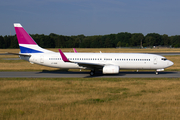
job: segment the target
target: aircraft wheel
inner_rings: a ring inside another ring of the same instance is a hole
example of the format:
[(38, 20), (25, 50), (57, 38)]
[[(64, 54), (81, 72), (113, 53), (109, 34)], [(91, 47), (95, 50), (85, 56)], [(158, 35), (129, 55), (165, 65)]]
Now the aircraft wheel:
[(156, 70), (155, 74), (158, 75), (158, 72)]
[(92, 70), (91, 69), (90, 76), (94, 76), (95, 72), (96, 71)]

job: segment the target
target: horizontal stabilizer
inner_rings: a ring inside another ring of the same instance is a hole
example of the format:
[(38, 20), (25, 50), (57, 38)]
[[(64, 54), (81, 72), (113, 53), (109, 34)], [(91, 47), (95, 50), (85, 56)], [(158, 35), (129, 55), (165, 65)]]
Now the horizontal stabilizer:
[(7, 54), (15, 55), (28, 56), (32, 56), (30, 55), (25, 54), (13, 53), (9, 53), (9, 51)]

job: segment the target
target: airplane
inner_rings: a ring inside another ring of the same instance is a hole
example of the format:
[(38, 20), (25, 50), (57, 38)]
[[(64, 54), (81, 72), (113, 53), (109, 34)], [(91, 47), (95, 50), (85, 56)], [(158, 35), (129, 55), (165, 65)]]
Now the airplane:
[(20, 49), (20, 53), (9, 53), (12, 54), (19, 55), (20, 58), (24, 60), (29, 61), (30, 63), (42, 65), (56, 68), (71, 69), (86, 69), (91, 70), (90, 73), (91, 76), (95, 75), (95, 71), (97, 70), (101, 70), (103, 75), (104, 74), (119, 74), (120, 69), (125, 69), (146, 70), (155, 70), (155, 74), (158, 74), (159, 71), (164, 71), (164, 69), (173, 65), (174, 63), (171, 61), (162, 56), (154, 54), (142, 53), (101, 53), (103, 52), (97, 53), (82, 53), (78, 52), (74, 49), (74, 53), (66, 53), (62, 52), (59, 48), (59, 52), (56, 52), (41, 48), (25, 30), (20, 23), (14, 23), (14, 26)]

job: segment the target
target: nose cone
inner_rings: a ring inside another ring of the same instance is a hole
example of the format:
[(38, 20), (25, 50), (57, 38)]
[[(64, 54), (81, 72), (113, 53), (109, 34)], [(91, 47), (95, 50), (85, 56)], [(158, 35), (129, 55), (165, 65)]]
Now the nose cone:
[(168, 67), (172, 66), (174, 63), (173, 62), (168, 60), (168, 64), (167, 62)]
[(170, 63), (171, 66), (174, 65), (174, 64), (171, 60)]

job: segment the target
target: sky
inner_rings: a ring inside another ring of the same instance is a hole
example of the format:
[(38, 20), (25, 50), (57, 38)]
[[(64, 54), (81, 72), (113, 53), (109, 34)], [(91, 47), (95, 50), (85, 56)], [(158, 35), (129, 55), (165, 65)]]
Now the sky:
[(16, 23), (20, 23), (25, 29), (28, 33), (33, 34), (43, 34), (48, 35), (51, 33), (62, 35), (68, 35), (68, 36), (84, 34), (86, 36), (97, 35), (116, 34), (121, 32), (138, 33), (142, 33), (146, 35), (149, 33), (157, 33), (161, 35), (166, 34), (170, 36), (175, 35), (180, 35), (180, 0), (0, 0), (0, 35), (4, 36), (7, 35), (15, 35), (15, 32), (13, 24)]

